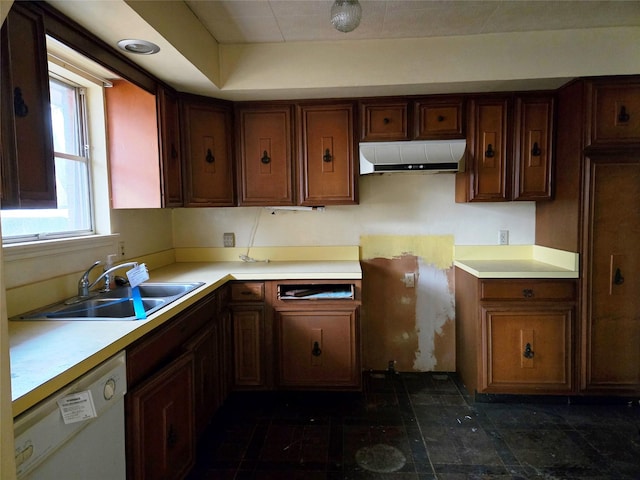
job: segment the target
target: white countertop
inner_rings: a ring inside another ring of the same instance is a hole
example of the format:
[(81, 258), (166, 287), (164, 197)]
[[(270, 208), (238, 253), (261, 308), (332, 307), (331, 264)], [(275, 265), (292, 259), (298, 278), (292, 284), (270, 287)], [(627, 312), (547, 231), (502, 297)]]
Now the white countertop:
[(206, 282), (202, 286), (144, 320), (91, 322), (75, 321), (10, 321), (9, 326), (13, 411), (14, 416), (18, 415), (118, 352), (230, 280), (362, 279), (362, 272), (358, 261), (278, 261), (249, 263), (237, 262), (194, 262), (176, 263), (151, 271), (151, 281)]
[(578, 254), (533, 245), (531, 246), (456, 246), (454, 265), (479, 278), (579, 278), (579, 271)]

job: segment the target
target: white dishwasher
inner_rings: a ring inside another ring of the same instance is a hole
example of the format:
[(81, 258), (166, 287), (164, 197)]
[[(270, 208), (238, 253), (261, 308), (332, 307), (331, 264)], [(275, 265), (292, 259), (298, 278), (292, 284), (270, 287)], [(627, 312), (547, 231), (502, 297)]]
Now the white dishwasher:
[(126, 358), (124, 352), (120, 352), (18, 417), (14, 421), (15, 448), (18, 479), (41, 480), (122, 480), (126, 479), (124, 396), (126, 392)]

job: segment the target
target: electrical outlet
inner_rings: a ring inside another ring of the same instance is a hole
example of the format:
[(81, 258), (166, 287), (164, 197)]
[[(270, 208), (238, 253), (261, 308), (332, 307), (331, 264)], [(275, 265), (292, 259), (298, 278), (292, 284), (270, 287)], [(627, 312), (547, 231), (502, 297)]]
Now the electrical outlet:
[(415, 276), (414, 272), (408, 272), (404, 274), (404, 282), (406, 287), (409, 288), (414, 288), (415, 286)]
[(224, 233), (223, 236), (223, 241), (224, 247), (235, 247), (235, 234), (231, 232), (232, 233)]
[(500, 230), (499, 235), (499, 244), (502, 245), (508, 245), (509, 243), (509, 231), (507, 230)]
[(119, 241), (118, 244), (118, 253), (120, 257), (125, 257), (125, 242), (123, 241)]

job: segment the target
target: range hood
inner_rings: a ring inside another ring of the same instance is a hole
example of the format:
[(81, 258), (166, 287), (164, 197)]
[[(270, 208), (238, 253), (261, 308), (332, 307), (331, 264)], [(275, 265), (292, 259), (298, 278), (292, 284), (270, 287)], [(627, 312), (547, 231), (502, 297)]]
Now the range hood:
[(462, 139), (454, 140), (409, 141), (401, 142), (364, 142), (359, 144), (360, 156), (360, 175), (376, 173), (431, 173), (464, 171), (464, 160), (466, 145), (466, 140)]

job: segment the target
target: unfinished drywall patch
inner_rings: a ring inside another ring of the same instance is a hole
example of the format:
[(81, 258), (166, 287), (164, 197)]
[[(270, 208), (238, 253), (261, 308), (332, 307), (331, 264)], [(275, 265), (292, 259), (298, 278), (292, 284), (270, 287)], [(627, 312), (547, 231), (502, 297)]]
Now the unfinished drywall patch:
[[(361, 236), (361, 261), (363, 272), (363, 297), (362, 320), (364, 366), (375, 370), (386, 369), (390, 360), (395, 361), (395, 368), (400, 371), (454, 371), (455, 365), (454, 294), (450, 284), (453, 258), (453, 236), (382, 236)], [(415, 285), (409, 288), (405, 281), (405, 273), (414, 273)]]

